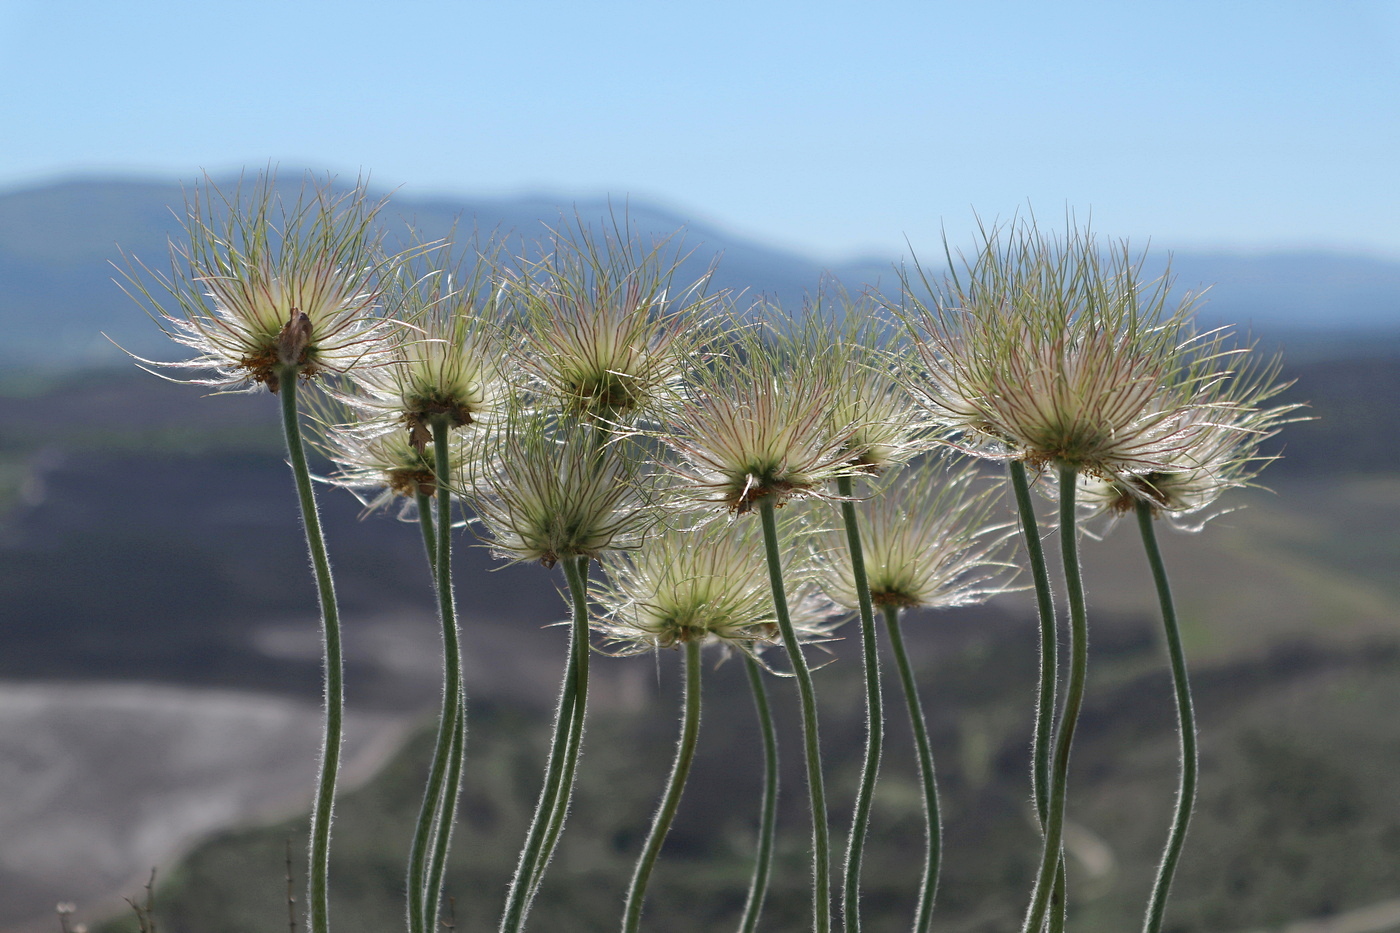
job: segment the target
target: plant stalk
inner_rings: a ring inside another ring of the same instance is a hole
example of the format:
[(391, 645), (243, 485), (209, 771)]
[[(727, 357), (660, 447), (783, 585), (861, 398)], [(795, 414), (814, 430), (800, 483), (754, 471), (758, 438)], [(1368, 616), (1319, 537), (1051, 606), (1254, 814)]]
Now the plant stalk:
[(655, 816), (641, 856), (638, 861), (627, 897), (622, 928), (625, 933), (637, 933), (647, 884), (679, 804), (695, 753), (701, 712), (701, 677), (700, 640), (691, 640), (685, 644), (685, 686), (681, 732), (678, 741), (676, 755), (660, 806)]
[[(1013, 460), (1008, 466), (1025, 546), (1031, 569), (1037, 604), (1040, 640), (1040, 667), (1032, 751), (1033, 796), (1042, 833), (1046, 822), (1050, 773), (1050, 758), (1058, 684), (1058, 635), (1053, 596), (1044, 550), (1040, 536), (1026, 468), (1023, 461)], [(1062, 933), (1066, 919), (1064, 860), (1061, 852), (1052, 900), (1050, 933)]]
[(844, 928), (849, 933), (860, 933), (859, 898), (861, 869), (875, 787), (877, 783), (884, 738), (883, 703), (879, 655), (873, 608), (865, 566), (852, 480), (848, 475), (837, 478), (844, 527), (857, 595), (861, 631), (862, 657), (865, 686), (867, 735), (861, 778), (853, 815), (847, 850), (842, 903)]
[(740, 926), (740, 933), (754, 933), (766, 896), (770, 875), (776, 824), (777, 802), (779, 782), (777, 737), (760, 665), (752, 656), (745, 654), (745, 662), (761, 730), (764, 752), (764, 778), (754, 870)]
[(530, 902), (543, 876), (545, 865), (542, 857), (548, 826), (561, 795), (567, 800), (581, 744), (570, 742), (576, 716), (581, 719), (586, 708), (589, 651), (586, 582), (587, 558), (563, 560), (573, 608), (569, 652), (543, 786), (509, 891), (506, 907), (500, 928), (501, 933), (518, 933), (523, 927)]
[(1039, 933), (1044, 926), (1052, 894), (1057, 887), (1056, 876), (1060, 869), (1066, 789), (1072, 741), (1083, 701), (1088, 659), (1086, 604), (1078, 556), (1075, 504), (1076, 471), (1067, 465), (1059, 468), (1059, 516), (1062, 559), (1069, 605), (1070, 631), (1070, 660), (1068, 678), (1051, 765), (1049, 793), (1044, 828), (1044, 848), (1031, 902), (1021, 933)]
[(1158, 871), (1144, 925), (1144, 933), (1156, 933), (1160, 930), (1170, 889), (1186, 835), (1194, 804), (1199, 768), (1195, 719), (1185, 657), (1173, 600), (1164, 564), (1156, 539), (1151, 508), (1146, 502), (1136, 505), (1139, 528), (1158, 594), (1175, 691), (1182, 762), (1175, 812), (1169, 837)]
[(759, 499), (760, 514), (763, 525), (765, 548), (776, 617), (798, 686), (803, 726), (804, 745), (813, 828), (813, 865), (814, 879), (813, 920), (815, 933), (829, 933), (831, 927), (830, 848), (825, 791), (822, 769), (816, 702), (812, 678), (791, 620), (785, 592), (773, 499), (769, 494)]
[[(410, 853), (408, 883), (409, 933), (430, 933), (436, 926), (438, 903), (430, 898), (434, 887), (440, 890), (442, 863), (438, 864), (438, 883), (434, 885), (429, 870), (429, 854), (436, 849), (434, 834), (441, 842), (445, 862), (446, 847), (452, 828), (446, 817), (447, 810), (455, 810), (455, 793), (460, 787), (451, 787), (450, 774), (454, 772), (460, 781), (460, 763), (451, 764), (460, 716), (464, 716), (460, 641), (451, 581), (451, 497), (449, 485), (449, 448), (451, 427), (443, 417), (436, 417), (431, 421), (435, 461), (435, 493), (437, 512), (435, 523), (435, 544), (431, 550), (444, 649), (444, 689), (435, 751)], [(424, 515), (420, 512), (420, 522), (426, 538), (429, 533)]]
[(325, 696), (325, 734), (317, 793), (312, 813), (309, 876), (310, 933), (328, 933), (328, 870), (331, 827), (343, 732), (343, 665), (338, 606), (330, 567), (300, 429), (297, 399), (299, 366), (285, 365), (279, 368), (278, 381), (283, 431), (297, 490), (302, 520), (316, 581), (322, 620)]
[(914, 933), (925, 933), (929, 928), (940, 874), (942, 831), (936, 774), (927, 726), (915, 679), (902, 636), (898, 606), (885, 605), (883, 612), (904, 694), (916, 746), (926, 821), (926, 858), (913, 929)]
[[(555, 796), (546, 828), (541, 854), (537, 860), (531, 883), (531, 898), (537, 892), (544, 868), (549, 863), (556, 848), (571, 804), (575, 773), (580, 754), (584, 723), (581, 706), (571, 700), (565, 712), (568, 724), (561, 783), (562, 791)], [(582, 640), (576, 639), (571, 642), (573, 653), (570, 664), (574, 672), (582, 671), (586, 682), (590, 657), (590, 650), (585, 627)], [(578, 558), (580, 576), (586, 587), (588, 564), (588, 558)], [(581, 644), (583, 651), (577, 650)]]

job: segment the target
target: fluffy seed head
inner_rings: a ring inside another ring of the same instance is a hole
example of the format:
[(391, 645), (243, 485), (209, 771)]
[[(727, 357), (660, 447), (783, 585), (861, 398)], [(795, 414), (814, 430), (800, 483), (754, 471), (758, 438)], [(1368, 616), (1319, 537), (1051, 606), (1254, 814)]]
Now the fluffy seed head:
[[(909, 471), (857, 504), (866, 572), (873, 603), (886, 606), (943, 608), (977, 603), (1006, 590), (1014, 565), (1004, 560), (1013, 528), (991, 519), (998, 502), (997, 488), (980, 484), (975, 466), (951, 468), (942, 459)], [(830, 532), (823, 537), (817, 580), (832, 600), (851, 610), (858, 609), (856, 582), (844, 534)]]
[[(146, 306), (169, 337), (196, 352), (195, 359), (173, 363), (142, 362), (166, 368), (213, 371), (211, 376), (188, 381), (228, 389), (266, 387), (276, 393), (281, 373), (289, 366), (305, 378), (324, 372), (343, 373), (383, 357), (382, 324), (375, 316), (380, 274), (388, 261), (381, 255), (371, 224), (381, 204), (369, 204), (362, 186), (340, 196), (325, 186), (304, 186), (293, 202), (285, 201), (270, 176), (260, 176), (245, 197), (242, 187), (227, 195), (208, 180), (195, 190), (186, 206), (185, 231), (189, 243), (171, 245), (172, 271), (167, 277), (135, 262), (124, 273), (130, 294)], [(153, 277), (164, 295), (156, 298), (144, 282)]]
[(749, 332), (741, 333), (731, 353), (712, 359), (711, 365), (701, 370), (688, 398), (680, 404), (659, 436), (680, 460), (672, 469), (696, 502), (722, 505), (735, 514), (750, 511), (758, 501), (769, 497), (779, 506), (790, 497), (825, 496), (824, 487), (838, 476), (859, 473), (848, 452), (851, 430), (833, 430), (831, 423), (832, 389), (823, 375), (810, 369), (789, 370), (782, 359)]
[(917, 320), (916, 343), (927, 372), (913, 387), (935, 418), (960, 436), (963, 448), (983, 456), (1023, 460), (1034, 466), (1065, 466), (1099, 476), (1147, 472), (1168, 466), (1197, 429), (1187, 415), (1207, 383), (1191, 377), (1193, 346), (1188, 330), (1195, 301), (1189, 296), (1173, 310), (1166, 309), (1171, 280), (1141, 281), (1141, 259), (1133, 260), (1125, 244), (1106, 248), (1087, 232), (1071, 228), (1063, 239), (1045, 237), (1031, 224), (1019, 224), (1005, 231), (984, 231), (984, 242), (976, 258), (951, 275), (930, 305), (915, 296), (906, 278), (906, 300)]
[[(779, 639), (760, 531), (755, 525), (713, 522), (693, 528), (665, 528), (648, 536), (637, 551), (605, 556), (606, 581), (595, 586), (592, 595), (605, 612), (595, 625), (622, 654), (638, 653), (695, 641), (720, 643), (751, 654)], [(806, 585), (801, 568), (789, 567), (784, 576), (792, 588), (790, 615), (801, 640), (816, 640), (827, 635), (834, 608)]]
[(598, 237), (583, 228), (554, 236), (546, 257), (509, 282), (508, 295), (519, 306), (523, 345), (521, 358), (538, 393), (551, 399), (568, 415), (613, 422), (633, 422), (640, 416), (665, 407), (691, 363), (691, 357), (707, 332), (703, 319), (710, 302), (704, 295), (708, 274), (695, 282), (680, 286), (673, 282), (682, 256), (667, 253), (666, 241), (646, 248), (623, 229)]
[(392, 356), (382, 365), (359, 370), (353, 378), (358, 391), (345, 399), (369, 418), (397, 422), (406, 427), (410, 444), (421, 452), (431, 440), (431, 422), (440, 417), (452, 428), (490, 422), (503, 415), (513, 394), (502, 366), (504, 342), (498, 334), (495, 305), (488, 292), (480, 265), (464, 274), (444, 271), (399, 270), (387, 292), (385, 301), (404, 325), (397, 333)]
[(799, 326), (781, 319), (773, 329), (785, 365), (792, 371), (810, 369), (812, 378), (826, 387), (828, 429), (833, 435), (845, 437), (844, 450), (852, 465), (862, 472), (876, 474), (905, 462), (934, 446), (935, 438), (930, 419), (905, 386), (916, 365), (910, 344), (900, 339), (903, 335), (870, 299), (853, 298), (836, 284), (819, 292), (809, 303)]
[(540, 416), (518, 416), (500, 431), (495, 468), (479, 477), (476, 510), (486, 529), (492, 551), (499, 557), (516, 561), (537, 561), (549, 568), (559, 560), (575, 557), (598, 558), (605, 550), (635, 547), (640, 537), (656, 518), (644, 491), (646, 482), (635, 464), (607, 441), (601, 431), (587, 424), (556, 422)]
[[(418, 450), (404, 433), (396, 431), (367, 436), (351, 428), (337, 426), (325, 430), (317, 444), (338, 468), (325, 481), (350, 490), (370, 512), (402, 500), (405, 508), (400, 517), (410, 517), (413, 511), (407, 508), (419, 494), (433, 496), (437, 488), (433, 450)], [(459, 477), (465, 472), (471, 449), (466, 438), (454, 435), (449, 453), (449, 466), (453, 479), (448, 482), (455, 486), (460, 483)]]
[(1198, 406), (1186, 415), (1188, 441), (1177, 453), (1170, 467), (1141, 473), (1125, 473), (1109, 477), (1086, 477), (1081, 480), (1078, 501), (1093, 512), (1111, 517), (1133, 511), (1144, 502), (1156, 517), (1165, 517), (1180, 530), (1197, 531), (1218, 512), (1209, 511), (1221, 495), (1229, 489), (1247, 486), (1277, 456), (1259, 454), (1260, 445), (1277, 434), (1283, 425), (1295, 420), (1300, 404), (1265, 405), (1292, 384), (1278, 380), (1281, 359), (1276, 356), (1262, 362), (1251, 361), (1247, 350), (1225, 350), (1222, 345), (1227, 335), (1213, 334), (1197, 366), (1214, 369), (1228, 361), (1234, 368), (1217, 371), (1212, 379), (1198, 379), (1208, 387), (1198, 397)]

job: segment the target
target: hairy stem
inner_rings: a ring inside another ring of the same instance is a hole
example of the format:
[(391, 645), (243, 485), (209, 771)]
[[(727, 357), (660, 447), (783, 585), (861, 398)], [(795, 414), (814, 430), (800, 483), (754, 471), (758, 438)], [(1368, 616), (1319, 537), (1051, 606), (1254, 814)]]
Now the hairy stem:
[(297, 400), (299, 368), (292, 364), (279, 368), (278, 380), (283, 429), (298, 495), (300, 510), (317, 586), (322, 619), (325, 695), (325, 734), (317, 793), (312, 814), (308, 896), (311, 933), (328, 933), (328, 869), (331, 828), (342, 741), (343, 695), (343, 664), (338, 607), (328, 558), (300, 430)]
[(624, 933), (634, 933), (638, 930), (647, 884), (677, 809), (692, 763), (696, 746), (701, 712), (701, 676), (700, 641), (692, 640), (685, 644), (685, 686), (681, 732), (677, 744), (676, 755), (660, 806), (655, 816), (642, 853), (638, 861), (627, 896), (622, 927)]
[(740, 926), (740, 933), (754, 933), (765, 900), (770, 875), (776, 824), (777, 801), (779, 782), (777, 737), (760, 665), (752, 656), (745, 654), (745, 661), (762, 736), (764, 751), (764, 767), (763, 788), (754, 871)]
[(838, 493), (842, 497), (841, 509), (849, 554), (857, 593), (861, 632), (863, 669), (865, 682), (867, 732), (861, 779), (855, 805), (847, 850), (842, 903), (844, 928), (849, 933), (857, 933), (860, 929), (859, 899), (861, 868), (875, 786), (877, 782), (883, 745), (884, 722), (880, 664), (873, 608), (866, 571), (851, 478), (845, 475), (837, 480)]
[(831, 925), (830, 850), (825, 791), (822, 769), (816, 702), (812, 678), (790, 617), (785, 591), (772, 496), (763, 496), (759, 501), (768, 567), (776, 616), (784, 643), (789, 655), (798, 687), (803, 725), (804, 745), (813, 828), (813, 863), (814, 879), (813, 920), (815, 933), (829, 933)]
[[(1034, 732), (1032, 742), (1032, 770), (1033, 796), (1042, 833), (1046, 822), (1050, 773), (1050, 756), (1058, 682), (1058, 635), (1053, 596), (1047, 565), (1024, 462), (1013, 460), (1008, 466), (1023, 537), (1031, 569), (1037, 604), (1040, 638), (1040, 667)], [(1063, 930), (1067, 905), (1065, 899), (1064, 859), (1061, 853), (1052, 900), (1051, 933), (1059, 933)]]
[(1044, 827), (1044, 848), (1031, 902), (1021, 933), (1039, 933), (1045, 922), (1052, 894), (1057, 886), (1056, 877), (1062, 863), (1061, 850), (1068, 771), (1073, 737), (1082, 705), (1087, 669), (1087, 613), (1078, 557), (1075, 505), (1076, 470), (1063, 465), (1059, 471), (1059, 516), (1062, 559), (1069, 605), (1070, 631), (1070, 661), (1067, 685), (1051, 764), (1050, 783)]
[(543, 786), (510, 888), (500, 933), (516, 933), (523, 928), (529, 905), (544, 873), (544, 843), (556, 803), (562, 796), (567, 801), (581, 745), (570, 741), (576, 717), (581, 719), (586, 708), (589, 651), (586, 582), (587, 558), (569, 559), (563, 562), (573, 608), (569, 652)]
[[(583, 707), (571, 700), (564, 712), (568, 724), (563, 769), (560, 784), (562, 792), (556, 795), (550, 813), (541, 850), (531, 881), (530, 898), (536, 894), (545, 868), (551, 859), (559, 840), (571, 803), (575, 771), (579, 760), (584, 724)], [(582, 670), (585, 682), (587, 678), (590, 651), (585, 628), (584, 639), (572, 641), (571, 671)], [(586, 585), (588, 560), (579, 557), (579, 572)], [(581, 644), (583, 651), (577, 650)]]
[(1182, 762), (1176, 807), (1169, 837), (1158, 871), (1144, 925), (1144, 933), (1156, 933), (1160, 930), (1170, 889), (1186, 835), (1195, 799), (1198, 771), (1196, 726), (1185, 658), (1173, 600), (1164, 564), (1156, 540), (1151, 509), (1147, 503), (1138, 503), (1137, 510), (1139, 528), (1158, 594), (1175, 691)]
[(930, 925), (940, 872), (942, 832), (936, 774), (926, 722), (915, 679), (902, 636), (897, 607), (888, 604), (883, 611), (902, 686), (916, 745), (926, 821), (926, 858), (913, 931), (917, 933), (926, 933)]
[[(440, 893), (441, 872), (452, 827), (446, 816), (448, 810), (455, 812), (456, 787), (451, 786), (450, 775), (455, 774), (460, 781), (460, 762), (451, 763), (460, 720), (464, 715), (460, 644), (451, 579), (451, 496), (449, 486), (449, 461), (450, 425), (440, 416), (432, 421), (436, 482), (436, 500), (435, 543), (431, 551), (443, 638), (444, 660), (444, 687), (436, 747), (410, 853), (408, 883), (408, 915), (410, 933), (429, 933), (436, 925), (438, 905), (431, 893), (435, 886)], [(435, 885), (429, 871), (429, 853), (440, 847), (444, 854)], [(440, 845), (433, 845), (435, 832)], [(420, 524), (427, 520), (420, 513)]]
[(1032, 748), (1033, 770), (1033, 794), (1041, 827), (1045, 823), (1050, 769), (1049, 763), (1057, 682), (1057, 632), (1053, 598), (1046, 561), (1031, 496), (1026, 468), (1022, 461), (1010, 462), (1010, 476), (1016, 500), (1023, 539), (1031, 568), (1036, 597), (1040, 630), (1040, 668), (1035, 726)]

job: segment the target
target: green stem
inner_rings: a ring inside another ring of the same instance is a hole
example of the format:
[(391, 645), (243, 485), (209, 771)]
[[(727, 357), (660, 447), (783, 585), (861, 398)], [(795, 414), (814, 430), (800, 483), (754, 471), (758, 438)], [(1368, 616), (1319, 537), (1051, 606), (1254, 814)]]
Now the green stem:
[[(567, 721), (562, 773), (559, 787), (571, 789), (568, 794), (556, 794), (552, 798), (542, 846), (531, 876), (530, 898), (536, 894), (543, 875), (543, 867), (549, 863), (556, 848), (571, 802), (571, 792), (576, 759), (573, 753), (580, 741), (583, 721), (575, 715), (577, 707), (571, 698), (563, 714)], [(570, 676), (578, 668), (572, 660), (569, 666)]]
[[(1009, 463), (1009, 472), (1035, 589), (1040, 633), (1040, 667), (1032, 751), (1033, 797), (1043, 833), (1047, 813), (1051, 747), (1058, 680), (1058, 636), (1053, 597), (1046, 560), (1024, 462), (1015, 460)], [(1066, 910), (1064, 860), (1062, 852), (1052, 897), (1051, 933), (1060, 933), (1064, 928)]]
[(575, 717), (582, 717), (586, 708), (588, 676), (588, 620), (586, 586), (587, 558), (564, 560), (564, 569), (569, 586), (573, 608), (569, 652), (543, 786), (509, 891), (507, 903), (500, 928), (501, 933), (517, 933), (523, 926), (530, 902), (543, 874), (545, 866), (541, 857), (549, 823), (557, 800), (569, 792), (564, 789), (567, 773), (569, 790), (581, 745), (570, 743)]
[[(452, 582), (450, 532), (452, 528), (450, 482), (451, 427), (444, 418), (433, 422), (437, 508), (437, 543), (432, 553), (440, 580), (440, 601), (444, 611), (451, 613), (451, 624), (444, 629), (444, 638), (450, 630), (454, 647), (446, 652), (456, 669), (458, 688), (453, 707), (452, 743), (448, 753), (448, 765), (435, 823), (436, 836), (429, 865), (425, 917), (430, 933), (436, 928), (444, 875), (459, 802), (464, 761), (467, 724), (467, 696), (461, 656), (459, 623), (455, 611), (455, 595)], [(447, 713), (448, 701), (445, 692), (443, 712)]]
[(821, 759), (816, 702), (812, 678), (791, 620), (785, 593), (773, 500), (770, 494), (759, 499), (768, 567), (776, 617), (798, 686), (802, 716), (805, 754), (813, 828), (814, 893), (813, 918), (815, 933), (830, 933), (831, 918), (829, 831)]
[(278, 375), (283, 429), (296, 486), (305, 533), (315, 575), (322, 618), (325, 695), (325, 734), (317, 793), (312, 814), (309, 878), (310, 933), (328, 933), (328, 867), (331, 826), (342, 741), (343, 695), (343, 662), (338, 609), (330, 567), (299, 426), (297, 399), (299, 367), (281, 366)]
[(1069, 605), (1070, 629), (1070, 661), (1068, 679), (1051, 765), (1049, 794), (1044, 830), (1044, 849), (1031, 903), (1021, 933), (1038, 933), (1044, 925), (1052, 894), (1057, 887), (1056, 876), (1062, 861), (1061, 847), (1069, 761), (1074, 734), (1082, 704), (1087, 670), (1087, 613), (1078, 556), (1075, 505), (1076, 470), (1062, 465), (1059, 471), (1059, 517), (1062, 560)]
[(1175, 812), (1168, 842), (1160, 864), (1144, 925), (1144, 933), (1156, 933), (1160, 930), (1167, 900), (1193, 809), (1198, 775), (1198, 760), (1196, 726), (1185, 658), (1173, 600), (1164, 564), (1156, 541), (1151, 508), (1146, 502), (1136, 505), (1139, 527), (1159, 598), (1174, 685), (1178, 717), (1182, 764)]
[[(439, 838), (444, 852), (452, 827), (444, 819), (446, 810), (456, 808), (451, 799), (456, 788), (449, 786), (449, 772), (455, 771), (460, 780), (460, 763), (450, 765), (456, 738), (463, 691), (460, 646), (451, 579), (451, 508), (449, 447), (451, 427), (443, 417), (432, 420), (435, 463), (437, 516), (435, 523), (436, 541), (431, 553), (435, 563), (435, 578), (444, 648), (444, 687), (436, 747), (410, 853), (408, 884), (408, 920), (410, 933), (430, 933), (430, 926), (435, 928), (438, 905), (430, 896), (433, 886), (428, 871), (429, 852), (435, 849), (434, 832)], [(420, 514), (425, 536), (429, 533)]]
[(433, 851), (428, 870), (428, 892), (426, 902), (434, 916), (440, 908), (447, 859), (459, 803), (466, 734), (466, 699), (464, 691), (459, 697), (454, 719), (453, 739), (445, 787), (440, 808), (441, 812), (436, 825)]
[(641, 856), (638, 861), (627, 897), (622, 928), (625, 933), (637, 933), (647, 884), (679, 804), (694, 756), (697, 740), (701, 709), (701, 677), (700, 640), (691, 640), (685, 644), (685, 685), (682, 726), (672, 770), (667, 783), (662, 802), (655, 816)]
[(873, 608), (865, 566), (851, 476), (838, 477), (837, 485), (848, 548), (856, 588), (861, 628), (863, 672), (865, 680), (867, 732), (862, 772), (847, 849), (843, 894), (843, 917), (845, 930), (856, 933), (860, 930), (859, 899), (861, 868), (874, 792), (878, 777), (883, 744), (884, 722), (879, 656)]
[(1031, 567), (1037, 603), (1040, 631), (1040, 670), (1033, 746), (1033, 794), (1039, 820), (1043, 827), (1046, 817), (1050, 752), (1057, 681), (1057, 632), (1053, 598), (1046, 561), (1034, 509), (1025, 464), (1020, 461), (1010, 461), (1010, 476), (1016, 500), (1023, 538)]
[(764, 754), (764, 769), (763, 788), (754, 871), (740, 927), (740, 933), (754, 933), (765, 900), (770, 875), (776, 823), (777, 801), (779, 782), (777, 737), (760, 665), (752, 656), (745, 654), (745, 661), (763, 740)]
[(940, 872), (942, 832), (936, 773), (926, 722), (916, 683), (901, 632), (897, 606), (885, 605), (883, 611), (902, 686), (915, 741), (923, 793), (923, 802), (926, 820), (927, 853), (913, 933), (924, 933), (929, 929)]
[[(555, 796), (546, 829), (543, 845), (532, 876), (530, 897), (534, 896), (542, 879), (544, 866), (548, 864), (557, 846), (571, 803), (575, 772), (580, 755), (584, 721), (579, 705), (571, 700), (565, 713), (568, 721), (563, 770), (560, 785), (563, 791)], [(575, 672), (582, 671), (586, 682), (591, 651), (585, 630), (582, 638), (572, 641), (573, 651), (570, 668)], [(586, 586), (588, 559), (579, 557), (579, 572)]]

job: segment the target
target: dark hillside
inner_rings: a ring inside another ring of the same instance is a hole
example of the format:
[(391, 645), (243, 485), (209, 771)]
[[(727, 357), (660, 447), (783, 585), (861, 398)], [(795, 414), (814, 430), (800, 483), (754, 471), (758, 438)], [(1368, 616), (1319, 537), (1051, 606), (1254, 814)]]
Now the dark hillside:
[[(1394, 896), (1400, 824), (1387, 763), (1400, 754), (1400, 732), (1386, 711), (1400, 703), (1395, 528), (1400, 512), (1394, 431), (1371, 429), (1372, 446), (1349, 443), (1340, 423), (1385, 424), (1385, 398), (1395, 398), (1396, 363), (1363, 359), (1292, 367), (1319, 420), (1284, 430), (1285, 457), (1262, 477), (1278, 492), (1241, 494), (1245, 510), (1218, 519), (1199, 536), (1165, 535), (1199, 690), (1204, 762), (1201, 805), (1173, 909), (1174, 929), (1234, 931), (1351, 909)], [(314, 628), (314, 602), (267, 396), (212, 397), (131, 372), (11, 385), (0, 409), (0, 461), (10, 502), (0, 527), (0, 613), (5, 678), (221, 684), (314, 698), (319, 682), (314, 651), (285, 650), (284, 630)], [(946, 929), (1010, 930), (1019, 911), (1034, 834), (1026, 817), (1026, 748), (1034, 664), (1031, 606), (1020, 596), (988, 608), (910, 621), (910, 640), (928, 697), (947, 806), (949, 863), (940, 910)], [(1170, 701), (1141, 557), (1123, 526), (1086, 550), (1094, 640), (1091, 692), (1074, 780), (1076, 912), (1092, 930), (1132, 927), (1167, 820), (1175, 757)], [(491, 572), (481, 552), (464, 549), (459, 578), (473, 636), (473, 774), (454, 885), (464, 926), (488, 924), (537, 782), (545, 707), (557, 676), (558, 633), (541, 627), (562, 615), (555, 576), (532, 566)], [(609, 927), (666, 763), (675, 721), (674, 657), (597, 660), (601, 698), (591, 728), (576, 816), (538, 909), (540, 929)], [(747, 873), (756, 781), (752, 712), (737, 664), (711, 672), (699, 768), (659, 871), (648, 922), (677, 933), (729, 924)], [(266, 928), (282, 921), (282, 840), (302, 834), (300, 821), (214, 839), (178, 869), (163, 864), (162, 929), (205, 933)], [(414, 809), (422, 756), (414, 748), (347, 803), (338, 821), (337, 925), (350, 933), (396, 922), (403, 833)], [(380, 514), (361, 520), (355, 500), (332, 489), (322, 497), (351, 634), (376, 618), (401, 617), (432, 628), (417, 530)], [(868, 877), (869, 930), (904, 929), (918, 858), (917, 798), (901, 713), (895, 705)], [(842, 640), (820, 677), (835, 826), (843, 826), (861, 728), (852, 645)], [(789, 684), (771, 685), (785, 720), (783, 852), (769, 920), (779, 930), (801, 926), (805, 883), (801, 774)], [(384, 662), (390, 642), (363, 642), (352, 654), (351, 693), (358, 704), (402, 710), (431, 699), (432, 683), (405, 684)]]

